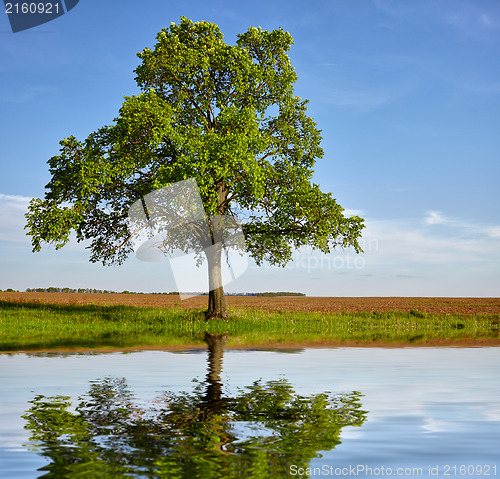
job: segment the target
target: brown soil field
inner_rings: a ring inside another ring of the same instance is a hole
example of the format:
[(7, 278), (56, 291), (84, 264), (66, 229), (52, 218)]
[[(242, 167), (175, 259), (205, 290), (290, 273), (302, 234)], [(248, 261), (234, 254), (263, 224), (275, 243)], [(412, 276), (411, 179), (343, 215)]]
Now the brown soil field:
[[(248, 308), (272, 311), (297, 311), (331, 313), (344, 312), (370, 312), (403, 311), (417, 310), (423, 312), (435, 314), (500, 314), (500, 298), (440, 298), (418, 297), (277, 297), (238, 296), (227, 296), (229, 308)], [(48, 293), (22, 292), (18, 293), (0, 292), (0, 300), (15, 302), (35, 302), (47, 304), (70, 304), (81, 305), (88, 304), (111, 305), (123, 305), (145, 307), (161, 307), (206, 308), (208, 296), (196, 296), (183, 301), (176, 295), (145, 294), (93, 293)]]

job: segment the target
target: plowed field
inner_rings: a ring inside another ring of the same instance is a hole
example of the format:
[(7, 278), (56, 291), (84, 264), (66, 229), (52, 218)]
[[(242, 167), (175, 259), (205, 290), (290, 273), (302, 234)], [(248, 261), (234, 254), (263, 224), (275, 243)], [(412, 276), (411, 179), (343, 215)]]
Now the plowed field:
[[(434, 314), (451, 314), (455, 313), (470, 314), (500, 314), (500, 298), (461, 298), (397, 297), (268, 297), (243, 296), (227, 296), (229, 307), (261, 309), (273, 311), (338, 312), (365, 312), (406, 311), (416, 310)], [(208, 296), (198, 296), (183, 300), (174, 295), (147, 294), (59, 293), (14, 293), (0, 292), (0, 300), (16, 302), (32, 302), (82, 305), (86, 304), (119, 305), (130, 305), (142, 307), (169, 307), (204, 308), (207, 304)]]

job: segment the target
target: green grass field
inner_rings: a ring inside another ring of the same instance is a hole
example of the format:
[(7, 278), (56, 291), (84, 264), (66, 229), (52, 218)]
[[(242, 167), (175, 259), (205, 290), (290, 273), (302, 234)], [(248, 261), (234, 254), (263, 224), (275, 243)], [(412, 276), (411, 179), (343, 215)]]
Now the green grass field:
[(54, 304), (22, 303), (0, 301), (0, 351), (38, 350), (72, 348), (104, 348), (204, 346), (203, 337), (205, 333), (228, 333), (228, 346), (254, 346), (278, 343), (283, 345), (295, 343), (360, 342), (372, 343), (379, 342), (420, 344), (429, 341), (447, 339), (454, 340), (499, 339), (500, 315), (431, 315), (417, 311), (377, 313), (345, 313), (335, 314), (292, 312), (270, 312), (247, 309), (231, 310), (231, 318), (226, 321), (205, 321), (201, 310), (192, 309), (144, 308), (129, 306), (103, 306), (99, 305), (67, 306)]

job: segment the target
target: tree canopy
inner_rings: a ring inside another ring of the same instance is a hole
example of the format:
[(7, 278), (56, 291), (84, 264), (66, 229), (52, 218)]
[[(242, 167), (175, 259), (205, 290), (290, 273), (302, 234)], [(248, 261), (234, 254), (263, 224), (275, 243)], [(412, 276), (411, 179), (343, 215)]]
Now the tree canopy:
[(195, 22), (183, 17), (179, 24), (172, 24), (157, 34), (155, 47), (138, 53), (141, 62), (135, 71), (140, 93), (126, 98), (113, 125), (100, 128), (81, 141), (72, 136), (62, 140), (60, 153), (49, 160), (51, 177), (44, 199), (34, 199), (29, 207), (27, 228), (35, 251), (39, 251), (43, 242), (54, 243), (58, 249), (69, 241), (71, 231), (76, 231), (77, 241), (90, 240), (91, 261), (100, 261), (104, 264), (121, 263), (133, 249), (127, 215), (129, 206), (153, 190), (194, 177), (199, 188), (214, 244), (218, 233), (215, 218), (224, 214), (241, 222), (246, 241), (246, 249), (259, 265), (264, 261), (283, 266), (290, 260), (294, 249), (306, 245), (328, 254), (337, 246), (352, 246), (358, 252), (363, 220), (357, 216), (346, 217), (331, 193), (324, 193), (312, 180), (314, 162), (323, 156), (320, 131), (307, 113), (307, 102), (293, 93), (297, 76), (287, 54), (293, 42), (291, 35), (281, 29), (269, 31), (253, 27), (238, 36), (235, 46), (226, 44), (218, 25), (204, 21)]

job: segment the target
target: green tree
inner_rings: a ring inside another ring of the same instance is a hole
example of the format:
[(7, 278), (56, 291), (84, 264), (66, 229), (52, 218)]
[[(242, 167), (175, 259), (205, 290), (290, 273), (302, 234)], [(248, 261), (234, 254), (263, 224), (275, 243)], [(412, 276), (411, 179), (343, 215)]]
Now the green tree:
[[(246, 241), (246, 249), (259, 265), (264, 261), (283, 266), (291, 259), (293, 249), (306, 245), (328, 254), (336, 246), (353, 246), (358, 253), (363, 220), (356, 216), (344, 217), (342, 208), (329, 193), (324, 193), (311, 180), (315, 161), (323, 156), (320, 133), (314, 121), (306, 113), (307, 102), (293, 93), (297, 77), (287, 54), (293, 42), (291, 35), (281, 29), (269, 32), (253, 26), (239, 36), (235, 45), (226, 44), (217, 25), (207, 22), (194, 22), (184, 17), (179, 22), (159, 32), (154, 50), (147, 48), (137, 55), (142, 61), (135, 71), (141, 93), (136, 96), (126, 97), (114, 124), (100, 128), (81, 142), (72, 136), (61, 141), (60, 154), (49, 159), (51, 177), (44, 199), (34, 199), (30, 204), (26, 227), (32, 238), (33, 251), (39, 251), (43, 242), (54, 243), (58, 249), (69, 241), (71, 231), (76, 231), (77, 241), (90, 240), (91, 261), (106, 264), (122, 262), (132, 250), (131, 234), (127, 227), (128, 207), (151, 191), (182, 180), (195, 178), (202, 198), (213, 245), (222, 234), (222, 215), (237, 218), (242, 225)], [(227, 317), (227, 310), (223, 287), (210, 291), (207, 318)], [(210, 284), (216, 284), (221, 274), (221, 248), (207, 255)]]

